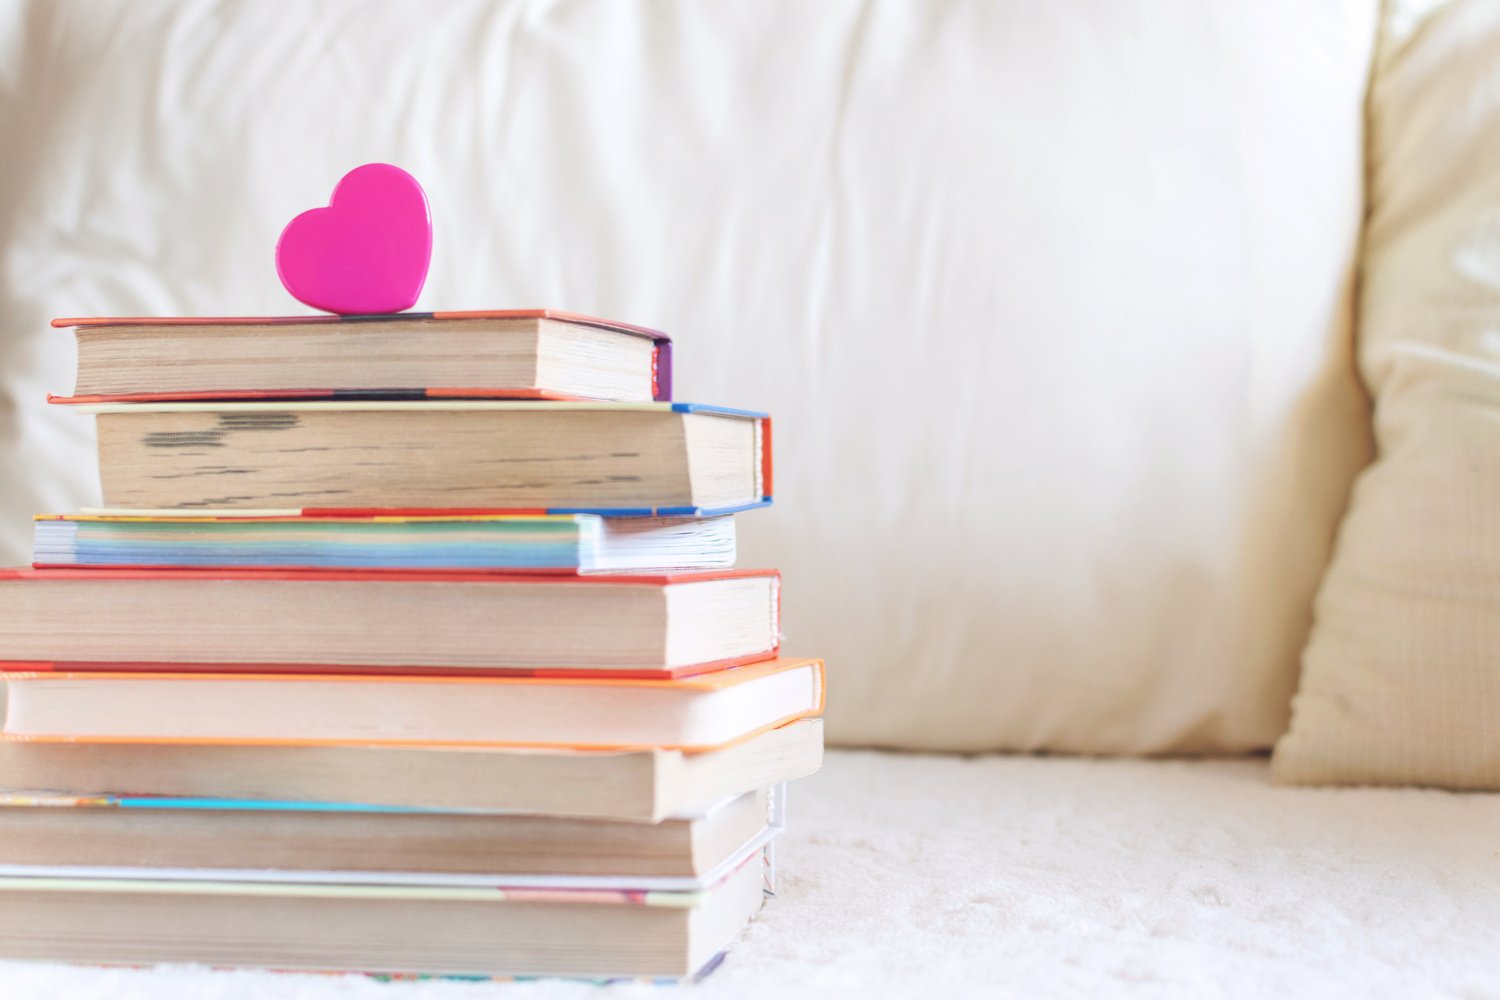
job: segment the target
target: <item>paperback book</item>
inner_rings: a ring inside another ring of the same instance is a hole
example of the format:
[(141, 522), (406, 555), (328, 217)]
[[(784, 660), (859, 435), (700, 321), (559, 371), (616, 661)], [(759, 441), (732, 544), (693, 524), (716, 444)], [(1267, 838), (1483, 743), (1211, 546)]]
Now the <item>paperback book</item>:
[(35, 518), (33, 562), (36, 567), (270, 569), (468, 569), (581, 574), (729, 568), (735, 562), (735, 531), (733, 517), (698, 518), (604, 517), (597, 515), (454, 514), (432, 515), (380, 514), (324, 516), (293, 514), (210, 515), (187, 512), (134, 513), (117, 511), (63, 515), (40, 515)]

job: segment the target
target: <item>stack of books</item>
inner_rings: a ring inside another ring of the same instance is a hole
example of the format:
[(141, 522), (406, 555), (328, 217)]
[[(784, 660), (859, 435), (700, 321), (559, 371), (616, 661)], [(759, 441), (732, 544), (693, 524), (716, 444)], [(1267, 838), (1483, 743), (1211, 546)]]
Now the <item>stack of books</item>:
[(0, 657), (5, 691), (0, 750), (0, 956), (107, 963), (194, 962), (403, 975), (683, 978), (708, 970), (759, 908), (772, 876), (771, 842), (784, 823), (785, 785), (821, 764), (822, 663), (779, 658), (780, 579), (774, 571), (735, 569), (734, 513), (771, 502), (771, 428), (765, 414), (671, 402), (670, 343), (659, 332), (548, 311), (280, 319), (60, 319), (78, 338), (76, 407), (96, 417), (104, 508), (36, 519), (34, 567), (0, 573)]

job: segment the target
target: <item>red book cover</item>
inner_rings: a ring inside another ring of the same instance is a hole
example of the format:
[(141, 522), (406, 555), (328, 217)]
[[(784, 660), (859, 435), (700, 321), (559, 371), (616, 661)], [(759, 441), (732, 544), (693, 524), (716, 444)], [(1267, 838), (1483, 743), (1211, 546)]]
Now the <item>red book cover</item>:
[[(333, 570), (73, 568), (0, 568), (0, 581), (20, 581), (39, 586), (71, 581), (113, 580), (143, 586), (170, 580), (192, 581), (272, 580), (288, 582), (466, 583), (612, 587), (633, 585), (664, 586), (676, 583), (761, 577), (774, 579), (775, 621), (780, 622), (780, 576), (777, 570), (755, 569), (698, 570), (659, 574), (549, 575), (473, 570)], [(0, 670), (39, 672), (136, 672), (294, 674), (311, 675), (344, 674), (408, 676), (518, 676), (572, 678), (669, 679), (690, 677), (777, 657), (779, 640), (769, 649), (732, 658), (668, 668), (597, 668), (566, 666), (504, 667), (445, 666), (440, 664), (387, 666), (358, 663), (317, 663), (93, 661), (14, 659), (0, 658)]]

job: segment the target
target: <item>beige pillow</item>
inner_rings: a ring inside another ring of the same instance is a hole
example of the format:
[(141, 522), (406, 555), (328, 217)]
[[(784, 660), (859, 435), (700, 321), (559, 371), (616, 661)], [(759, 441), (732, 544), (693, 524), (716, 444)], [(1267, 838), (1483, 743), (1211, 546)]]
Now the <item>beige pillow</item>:
[(1359, 368), (1375, 400), (1378, 459), (1360, 479), (1320, 596), (1291, 729), (1276, 748), (1275, 768), (1289, 782), (1414, 783), (1500, 789), (1500, 86), (1500, 3), (1472, 0), (1427, 14), (1397, 9), (1382, 40), (1370, 106), (1370, 212), (1360, 306)]

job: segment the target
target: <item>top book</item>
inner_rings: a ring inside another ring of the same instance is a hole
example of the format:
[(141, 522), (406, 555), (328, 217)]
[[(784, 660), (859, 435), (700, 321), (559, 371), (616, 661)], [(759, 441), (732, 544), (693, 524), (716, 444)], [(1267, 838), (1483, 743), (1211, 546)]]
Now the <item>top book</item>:
[(99, 318), (54, 319), (53, 326), (74, 328), (78, 345), (77, 379), (73, 397), (53, 397), (58, 402), (343, 398), (507, 398), (638, 402), (671, 400), (671, 343), (664, 333), (627, 324), (545, 309), (512, 311), (417, 313), (365, 316)]

